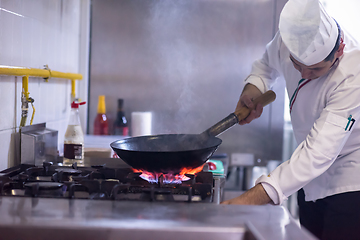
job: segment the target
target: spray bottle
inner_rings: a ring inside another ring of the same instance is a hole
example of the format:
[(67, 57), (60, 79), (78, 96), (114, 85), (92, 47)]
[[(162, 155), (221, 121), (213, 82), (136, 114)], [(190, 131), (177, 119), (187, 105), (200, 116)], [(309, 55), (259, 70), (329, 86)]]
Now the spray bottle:
[(76, 162), (78, 166), (80, 165), (84, 165), (84, 135), (81, 127), (79, 113), (78, 109), (79, 105), (84, 105), (86, 102), (77, 103), (73, 100), (71, 107), (70, 117), (64, 140), (64, 154), (63, 165), (71, 165)]

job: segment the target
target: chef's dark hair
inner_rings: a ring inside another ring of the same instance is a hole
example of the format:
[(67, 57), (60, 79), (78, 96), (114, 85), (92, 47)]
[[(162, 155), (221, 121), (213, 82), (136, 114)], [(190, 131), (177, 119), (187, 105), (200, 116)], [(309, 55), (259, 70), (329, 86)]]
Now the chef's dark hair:
[(338, 31), (338, 36), (336, 42), (336, 43), (333, 49), (330, 53), (324, 60), (325, 61), (333, 61), (335, 53), (336, 53), (340, 46), (341, 40), (341, 29), (338, 23), (335, 21), (337, 25)]

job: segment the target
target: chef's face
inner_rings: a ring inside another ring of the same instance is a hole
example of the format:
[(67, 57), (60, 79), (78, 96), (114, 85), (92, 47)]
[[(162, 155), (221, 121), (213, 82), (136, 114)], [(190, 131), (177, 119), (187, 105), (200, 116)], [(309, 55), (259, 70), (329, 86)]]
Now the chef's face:
[(316, 64), (308, 66), (303, 64), (298, 61), (291, 55), (290, 54), (290, 59), (292, 62), (294, 67), (301, 73), (301, 77), (305, 79), (315, 79), (324, 75), (328, 72), (340, 56), (342, 56), (345, 45), (342, 39), (341, 40), (339, 47), (334, 54), (333, 60), (329, 61), (324, 60)]
[(290, 55), (290, 59), (292, 62), (294, 67), (301, 73), (301, 77), (305, 79), (315, 79), (321, 76), (326, 74), (330, 69), (336, 60), (338, 58), (335, 58), (331, 61), (325, 61), (325, 60), (316, 64), (309, 66), (305, 65), (301, 63), (295, 59)]

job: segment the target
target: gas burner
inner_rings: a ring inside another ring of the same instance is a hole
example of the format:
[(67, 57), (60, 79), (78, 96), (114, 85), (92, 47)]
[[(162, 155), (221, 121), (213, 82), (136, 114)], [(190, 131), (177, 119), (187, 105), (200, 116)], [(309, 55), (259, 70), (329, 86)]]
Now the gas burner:
[(25, 191), (25, 195), (27, 195), (35, 197), (41, 196), (48, 197), (62, 197), (64, 194), (64, 190), (66, 191), (66, 185), (63, 189), (64, 185), (60, 183), (50, 182), (29, 182), (24, 184)]
[(63, 172), (64, 174), (73, 175), (79, 174), (83, 171), (80, 170), (68, 168), (58, 168), (54, 170), (57, 172)]
[(159, 189), (152, 188), (148, 189), (144, 189), (140, 196), (140, 200), (149, 201), (169, 201), (173, 202), (174, 200), (174, 198), (172, 192), (168, 189)]
[(51, 181), (51, 175), (49, 172), (47, 168), (33, 167), (31, 167), (20, 173), (17, 177), (19, 180), (28, 181)]
[(73, 181), (74, 177), (80, 176), (79, 178), (82, 179), (86, 177), (81, 176), (81, 175), (82, 171), (80, 170), (69, 168), (56, 168), (54, 171), (56, 172), (52, 175), (51, 179), (56, 182)]

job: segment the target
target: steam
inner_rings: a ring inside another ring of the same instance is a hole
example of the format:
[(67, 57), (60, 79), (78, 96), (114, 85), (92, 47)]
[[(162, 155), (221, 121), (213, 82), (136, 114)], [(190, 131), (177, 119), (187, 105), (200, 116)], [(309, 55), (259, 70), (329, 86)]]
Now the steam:
[(184, 126), (180, 126), (188, 119), (189, 109), (200, 99), (196, 99), (196, 94), (191, 90), (194, 83), (194, 76), (196, 72), (195, 65), (194, 46), (188, 38), (185, 23), (188, 21), (190, 8), (188, 1), (179, 0), (175, 1), (159, 0), (161, 1), (154, 1), (150, 11), (150, 15), (149, 28), (151, 32), (151, 39), (159, 57), (159, 73), (162, 80), (161, 84), (164, 88), (164, 93), (168, 95), (171, 100), (166, 108), (177, 111), (173, 117), (176, 121), (171, 123), (171, 129), (164, 130), (173, 133), (184, 133)]

